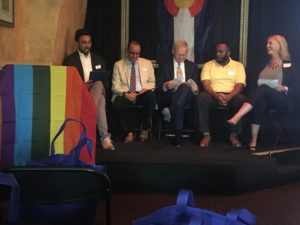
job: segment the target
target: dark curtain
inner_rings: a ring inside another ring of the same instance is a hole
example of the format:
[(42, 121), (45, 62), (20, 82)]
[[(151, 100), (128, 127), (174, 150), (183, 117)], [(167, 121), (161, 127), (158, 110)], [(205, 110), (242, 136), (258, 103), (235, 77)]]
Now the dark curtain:
[(268, 58), (266, 52), (266, 40), (269, 35), (274, 34), (282, 34), (287, 40), (293, 63), (299, 67), (300, 51), (300, 46), (298, 43), (300, 39), (300, 2), (292, 0), (252, 0), (250, 1), (249, 16), (249, 25), (248, 48), (248, 57), (247, 70), (248, 84), (252, 85), (256, 81), (259, 71), (266, 65)]
[(231, 48), (231, 57), (236, 60), (240, 59), (239, 58), (239, 53), (240, 31), (240, 16), (241, 0), (211, 0), (213, 3), (213, 17), (212, 36), (211, 34), (213, 44), (211, 54), (210, 52), (212, 58), (214, 54), (214, 45), (220, 41), (224, 41), (228, 42)]
[(157, 27), (155, 15), (156, 5), (156, 0), (130, 0), (129, 19), (129, 40), (135, 40), (141, 43), (141, 56), (155, 61), (156, 57), (155, 47), (156, 45), (156, 31), (157, 33), (156, 27)]
[(121, 25), (121, 0), (88, 0), (87, 10), (86, 15), (85, 24), (85, 28), (89, 30), (92, 34), (93, 38), (92, 47), (92, 51), (97, 54), (103, 56), (106, 61), (108, 69), (112, 69), (113, 63), (120, 58), (120, 43), (121, 31), (120, 33)]

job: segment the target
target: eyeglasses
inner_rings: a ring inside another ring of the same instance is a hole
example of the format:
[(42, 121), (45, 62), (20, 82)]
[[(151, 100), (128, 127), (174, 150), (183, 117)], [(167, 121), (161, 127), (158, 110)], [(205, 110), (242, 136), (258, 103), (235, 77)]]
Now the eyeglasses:
[(140, 55), (140, 52), (130, 52), (131, 55)]

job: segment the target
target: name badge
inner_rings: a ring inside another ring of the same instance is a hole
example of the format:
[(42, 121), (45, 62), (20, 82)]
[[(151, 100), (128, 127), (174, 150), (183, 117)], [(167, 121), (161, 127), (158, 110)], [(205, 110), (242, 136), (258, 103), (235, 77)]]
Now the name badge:
[(233, 70), (228, 70), (228, 75), (231, 76), (235, 75), (235, 71)]
[(99, 64), (100, 65), (96, 65), (95, 68), (97, 69), (101, 69), (101, 65)]

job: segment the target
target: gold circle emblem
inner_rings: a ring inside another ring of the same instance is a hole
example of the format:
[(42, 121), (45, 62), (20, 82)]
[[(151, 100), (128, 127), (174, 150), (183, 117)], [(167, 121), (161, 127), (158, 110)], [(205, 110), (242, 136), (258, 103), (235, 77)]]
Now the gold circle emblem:
[(177, 6), (180, 8), (189, 8), (193, 4), (195, 0), (175, 0), (176, 7)]

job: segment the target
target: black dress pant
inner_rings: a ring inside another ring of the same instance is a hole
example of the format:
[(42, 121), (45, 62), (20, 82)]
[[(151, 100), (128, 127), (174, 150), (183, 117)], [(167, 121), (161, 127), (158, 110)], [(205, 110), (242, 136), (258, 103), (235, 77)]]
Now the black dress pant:
[(191, 106), (194, 101), (195, 96), (188, 85), (184, 84), (181, 84), (177, 89), (176, 91), (172, 90), (168, 90), (165, 92), (161, 91), (158, 95), (158, 99), (159, 113), (165, 107), (169, 107), (171, 115), (171, 121), (174, 128), (174, 129), (179, 131), (183, 129), (184, 125), (184, 113), (187, 108), (191, 107)]
[[(198, 121), (198, 125), (197, 130), (200, 133), (209, 132), (209, 114), (211, 109), (217, 106), (218, 106), (218, 102), (213, 96), (206, 92), (199, 92), (201, 93), (197, 96), (196, 103), (196, 109)], [(240, 94), (236, 94), (227, 104), (227, 106), (229, 110), (230, 114), (230, 116), (234, 115), (239, 109), (243, 103), (244, 103), (245, 99), (244, 95)], [(238, 133), (238, 124), (235, 126), (231, 126), (230, 128), (232, 133)]]
[(121, 96), (117, 96), (114, 101), (113, 106), (119, 116), (123, 132), (127, 133), (131, 131), (135, 128), (136, 121), (134, 120), (138, 118), (132, 118), (132, 108), (129, 106), (136, 105), (142, 106), (140, 113), (140, 116), (142, 124), (142, 128), (143, 130), (147, 130), (150, 126), (150, 122), (152, 118), (155, 109), (156, 101), (156, 97), (153, 91), (149, 90), (142, 94), (138, 95), (136, 99), (136, 102), (134, 103), (126, 99), (125, 97)]
[(261, 124), (264, 119), (265, 119), (265, 115), (266, 109), (279, 110), (293, 111), (294, 110), (294, 106), (293, 102), (289, 99), (287, 95), (272, 88), (266, 85), (261, 85), (252, 91), (249, 95), (247, 99), (247, 103), (248, 101), (253, 107), (252, 113), (251, 116), (251, 122), (255, 124)]

